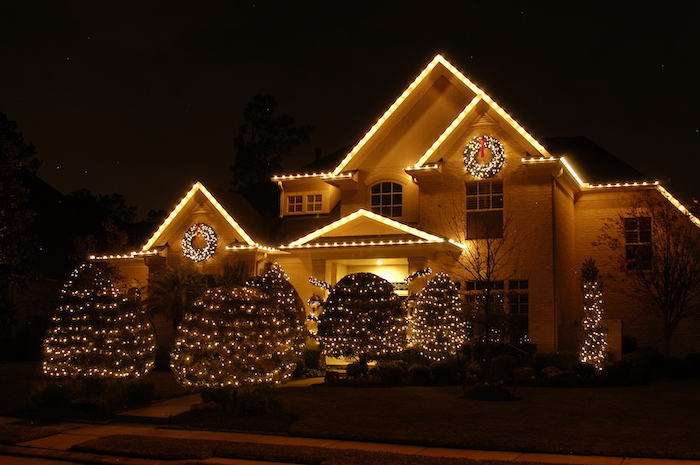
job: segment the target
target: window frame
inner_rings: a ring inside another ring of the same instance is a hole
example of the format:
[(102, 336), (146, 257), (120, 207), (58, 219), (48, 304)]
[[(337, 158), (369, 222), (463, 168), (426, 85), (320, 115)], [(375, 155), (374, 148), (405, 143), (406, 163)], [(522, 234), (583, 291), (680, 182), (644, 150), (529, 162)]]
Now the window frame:
[[(394, 181), (380, 181), (369, 186), (369, 208), (371, 212), (390, 218), (403, 218), (404, 185)], [(389, 186), (389, 191), (383, 190)], [(377, 203), (374, 202), (376, 198)]]
[(490, 239), (497, 239), (504, 237), (503, 213), (505, 208), (505, 190), (503, 180), (492, 180), (470, 181), (465, 182), (465, 232), (467, 240)]
[(629, 271), (652, 271), (653, 249), (653, 218), (650, 216), (623, 217), (623, 233), (625, 241), (625, 249), (626, 269)]

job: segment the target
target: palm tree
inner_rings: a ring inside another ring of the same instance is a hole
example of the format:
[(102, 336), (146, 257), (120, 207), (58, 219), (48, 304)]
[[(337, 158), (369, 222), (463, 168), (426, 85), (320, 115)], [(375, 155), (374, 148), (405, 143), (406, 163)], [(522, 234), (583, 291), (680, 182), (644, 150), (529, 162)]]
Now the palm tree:
[(152, 316), (162, 315), (176, 328), (179, 324), (186, 308), (193, 303), (206, 290), (206, 278), (190, 265), (183, 265), (176, 267), (166, 266), (161, 272), (157, 273), (149, 283), (146, 304), (148, 314)]

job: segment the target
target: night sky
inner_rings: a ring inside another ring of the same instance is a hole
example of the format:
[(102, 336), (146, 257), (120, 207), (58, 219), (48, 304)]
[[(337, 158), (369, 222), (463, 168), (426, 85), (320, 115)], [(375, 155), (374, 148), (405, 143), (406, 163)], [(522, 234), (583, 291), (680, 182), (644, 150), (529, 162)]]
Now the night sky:
[(255, 94), (272, 94), (297, 123), (316, 126), (311, 141), (287, 164), (290, 172), (313, 157), (315, 147), (326, 154), (355, 143), (438, 52), (492, 97), (537, 138), (585, 135), (648, 175), (661, 180), (680, 196), (700, 196), (700, 189), (695, 180), (700, 167), (700, 35), (696, 24), (700, 14), (700, 1), (658, 2), (652, 9), (639, 2), (495, 1), (318, 1), (251, 2), (237, 1), (44, 1), (20, 0), (0, 5), (0, 111), (19, 124), (26, 140), (35, 144), (43, 164), (37, 174), (64, 194), (83, 187), (97, 194), (119, 193), (144, 216), (151, 209), (170, 210), (196, 179), (217, 187), (230, 187), (233, 140), (242, 121), (242, 111)]

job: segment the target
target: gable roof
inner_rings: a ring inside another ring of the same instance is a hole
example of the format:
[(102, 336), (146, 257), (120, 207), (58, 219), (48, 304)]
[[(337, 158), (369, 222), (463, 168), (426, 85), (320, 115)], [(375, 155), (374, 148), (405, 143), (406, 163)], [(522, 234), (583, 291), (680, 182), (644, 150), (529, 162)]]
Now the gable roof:
[[(466, 105), (450, 114), (450, 118), (439, 128), (433, 128), (434, 140), (422, 141), (424, 153), (418, 155), (412, 165), (417, 167), (436, 162), (440, 157), (437, 151), (449, 137), (464, 123), (488, 111), (491, 117), (501, 121), (505, 129), (520, 140), (531, 152), (544, 156), (549, 156), (546, 148), (531, 135), (483, 91), (468, 79), (441, 55), (437, 55), (363, 137), (334, 169), (332, 175), (341, 176), (343, 172), (354, 169), (368, 154), (376, 140), (385, 137), (399, 124), (401, 119), (418, 104), (423, 96), (442, 79), (458, 89), (463, 95)], [(447, 115), (440, 115), (443, 119)]]
[(248, 246), (255, 247), (259, 246), (248, 234), (222, 205), (200, 182), (196, 182), (188, 192), (182, 199), (142, 248), (143, 251), (148, 251), (159, 241), (168, 228), (178, 217), (187, 205), (194, 201), (196, 194), (201, 193), (209, 203), (226, 221), (236, 232)]
[(341, 247), (387, 245), (408, 245), (426, 243), (441, 243), (448, 242), (446, 239), (371, 212), (360, 208), (355, 212), (314, 231), (280, 248), (321, 247)]

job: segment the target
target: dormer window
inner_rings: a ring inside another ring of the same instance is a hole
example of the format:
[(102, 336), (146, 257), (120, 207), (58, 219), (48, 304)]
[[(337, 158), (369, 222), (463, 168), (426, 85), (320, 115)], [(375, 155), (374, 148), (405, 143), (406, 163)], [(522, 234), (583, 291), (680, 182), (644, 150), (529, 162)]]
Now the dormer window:
[(289, 214), (308, 214), (322, 212), (323, 210), (323, 194), (294, 194), (286, 196), (286, 212)]
[(303, 195), (291, 195), (287, 197), (287, 213), (299, 213), (303, 212)]
[(322, 194), (314, 194), (312, 195), (306, 195), (306, 212), (316, 212), (322, 210)]
[(387, 217), (397, 218), (402, 216), (403, 190), (400, 184), (388, 182), (382, 182), (372, 186), (370, 198), (372, 212)]

